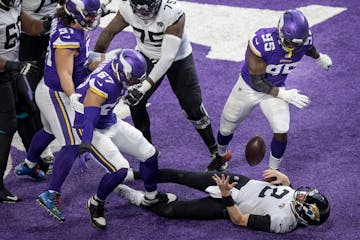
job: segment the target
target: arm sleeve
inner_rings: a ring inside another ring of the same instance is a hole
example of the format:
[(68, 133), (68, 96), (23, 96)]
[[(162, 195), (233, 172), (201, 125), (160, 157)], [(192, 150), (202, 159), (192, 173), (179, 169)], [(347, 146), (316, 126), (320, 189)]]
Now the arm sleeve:
[(167, 71), (173, 62), (175, 58), (180, 46), (181, 40), (180, 38), (174, 35), (169, 34), (165, 34), (162, 44), (161, 51), (161, 56), (159, 60), (155, 65), (151, 72), (150, 72), (149, 76), (152, 80), (154, 83), (160, 79)]

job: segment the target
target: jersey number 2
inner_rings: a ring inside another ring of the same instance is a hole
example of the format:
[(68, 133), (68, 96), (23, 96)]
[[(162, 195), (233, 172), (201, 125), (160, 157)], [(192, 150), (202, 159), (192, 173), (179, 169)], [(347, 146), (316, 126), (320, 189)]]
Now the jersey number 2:
[(285, 195), (289, 193), (289, 191), (285, 189), (283, 189), (282, 193), (277, 194), (278, 188), (272, 188), (269, 186), (265, 186), (260, 193), (258, 197), (263, 198), (268, 195), (266, 195), (266, 192), (269, 190), (273, 192), (269, 195), (272, 197), (279, 199), (283, 198)]

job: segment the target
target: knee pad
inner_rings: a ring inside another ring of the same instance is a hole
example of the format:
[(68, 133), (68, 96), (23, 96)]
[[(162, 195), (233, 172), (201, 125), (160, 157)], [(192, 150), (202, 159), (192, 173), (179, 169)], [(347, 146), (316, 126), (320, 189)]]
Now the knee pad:
[(202, 105), (195, 107), (193, 107), (187, 110), (183, 109), (183, 112), (186, 118), (190, 120), (196, 129), (204, 129), (211, 124), (211, 121), (209, 117), (207, 112), (202, 103), (200, 104)]

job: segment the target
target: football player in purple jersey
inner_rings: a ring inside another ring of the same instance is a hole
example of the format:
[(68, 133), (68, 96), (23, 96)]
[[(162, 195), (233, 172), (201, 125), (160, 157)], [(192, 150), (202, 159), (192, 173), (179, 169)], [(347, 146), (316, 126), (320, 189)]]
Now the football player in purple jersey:
[(101, 9), (99, 0), (67, 0), (64, 5), (58, 8), (51, 25), (49, 44), (45, 62), (44, 79), (39, 83), (35, 94), (36, 102), (40, 110), (43, 125), (43, 129), (37, 132), (34, 136), (25, 161), (16, 167), (15, 171), (24, 173), (38, 179), (44, 178), (33, 170), (41, 153), (50, 142), (55, 138), (61, 147), (53, 167), (53, 174), (51, 178), (48, 190), (41, 194), (37, 199), (40, 205), (47, 209), (50, 214), (60, 221), (63, 221), (63, 217), (58, 208), (59, 191), (64, 180), (71, 168), (73, 160), (78, 154), (78, 144), (80, 144), (80, 139), (75, 129), (71, 127), (74, 119), (75, 109), (82, 109), (83, 105), (78, 100), (79, 96), (75, 92), (75, 88), (85, 80), (89, 73), (94, 67), (89, 51), (89, 37), (87, 32), (95, 29), (99, 23)]
[[(185, 13), (179, 1), (153, 0), (131, 0), (127, 1), (118, 1), (119, 6), (119, 10), (113, 20), (108, 24), (99, 37), (94, 50), (98, 52), (105, 52), (114, 36), (120, 32), (126, 27), (131, 26), (134, 31), (137, 43), (137, 48), (144, 56), (147, 61), (148, 67), (147, 71), (148, 75), (146, 79), (139, 88), (133, 88), (125, 99), (125, 103), (130, 105), (131, 116), (135, 126), (141, 131), (149, 142), (152, 142), (150, 130), (150, 119), (146, 107), (147, 102), (160, 85), (166, 75), (173, 91), (176, 96), (186, 118), (189, 119), (207, 147), (211, 155), (211, 159), (223, 159), (227, 161), (231, 158), (230, 151), (221, 158), (217, 153), (217, 146), (212, 129), (211, 120), (202, 102), (202, 97), (192, 53), (192, 48), (185, 29)], [(227, 164), (215, 165), (211, 162), (208, 166), (208, 170), (225, 170)]]
[[(329, 200), (315, 188), (305, 187), (300, 187), (295, 189), (291, 186), (289, 178), (278, 170), (270, 169), (264, 171), (263, 175), (265, 179), (275, 178), (271, 182), (255, 180), (239, 174), (229, 173), (219, 175), (208, 172), (193, 172), (174, 169), (159, 169), (158, 174), (158, 183), (174, 183), (179, 184), (208, 193), (209, 195), (205, 197), (196, 199), (176, 201), (168, 204), (162, 203), (150, 206), (147, 209), (158, 215), (171, 219), (211, 220), (220, 219), (225, 219), (230, 220), (234, 225), (246, 227), (253, 230), (269, 232), (282, 233), (290, 232), (296, 229), (300, 225), (308, 225), (313, 226), (320, 225), (327, 221), (331, 211)], [(135, 190), (121, 183), (115, 190), (120, 196), (128, 200), (135, 205), (140, 205), (144, 192)]]
[(218, 143), (218, 150), (220, 155), (225, 154), (232, 137), (235, 130), (258, 104), (268, 120), (273, 132), (273, 138), (271, 144), (271, 151), (269, 159), (269, 168), (274, 169), (278, 169), (287, 145), (287, 135), (289, 128), (290, 120), (289, 103), (294, 105), (300, 109), (304, 108), (310, 103), (310, 99), (306, 96), (302, 94), (296, 89), (286, 89), (285, 85), (285, 81), (289, 73), (294, 69), (304, 55), (312, 57), (324, 70), (328, 70), (332, 63), (330, 57), (325, 54), (319, 53), (313, 44), (313, 37), (306, 18), (299, 10), (289, 10), (284, 12), (281, 16), (277, 27), (259, 29), (249, 40), (245, 58), (245, 62), (238, 80), (231, 92), (224, 107), (221, 117), (219, 130), (217, 139)]
[(42, 21), (34, 19), (22, 10), (20, 0), (0, 0), (0, 92), (0, 203), (7, 202), (19, 202), (20, 198), (12, 194), (4, 187), (3, 178), (6, 167), (11, 145), (12, 138), (17, 129), (17, 117), (27, 117), (33, 113), (34, 109), (31, 90), (27, 81), (26, 77), (36, 73), (39, 69), (36, 62), (32, 61), (19, 61), (19, 39), (21, 30), (30, 34), (35, 35), (43, 33), (49, 30), (51, 21)]
[[(50, 30), (45, 33), (33, 36), (28, 34), (25, 32), (21, 32), (20, 38), (19, 61), (37, 61), (40, 69), (37, 73), (28, 78), (29, 84), (34, 95), (36, 87), (43, 77), (45, 56), (49, 40)], [(61, 4), (62, 1), (56, 0), (23, 0), (21, 5), (24, 12), (36, 19), (43, 20), (50, 19), (54, 16), (58, 4)], [(21, 118), (18, 119), (18, 131), (25, 148), (27, 152), (32, 138), (36, 132), (42, 128), (42, 124), (39, 110), (36, 105), (34, 98), (35, 110), (33, 117)], [(48, 174), (51, 174), (51, 170), (54, 157), (49, 146), (42, 154), (39, 163), (39, 168)], [(33, 125), (33, 127), (29, 128), (29, 124)]]
[(86, 169), (86, 162), (93, 157), (98, 163), (109, 172), (102, 177), (97, 193), (88, 200), (87, 205), (93, 225), (101, 229), (106, 228), (106, 222), (104, 212), (104, 207), (105, 199), (115, 188), (115, 187), (126, 179), (133, 179), (133, 173), (131, 168), (130, 170), (129, 164), (122, 154), (122, 152), (129, 154), (140, 160), (140, 172), (143, 177), (145, 188), (145, 194), (142, 200), (142, 205), (151, 205), (155, 203), (162, 202), (168, 203), (176, 200), (176, 196), (168, 193), (161, 193), (157, 191), (158, 152), (152, 144), (148, 142), (141, 132), (133, 126), (117, 117), (113, 111), (115, 107), (131, 85), (138, 84), (146, 77), (146, 69), (147, 65), (145, 59), (139, 52), (129, 49), (123, 49), (112, 59), (106, 60), (88, 77), (86, 81), (77, 88), (76, 93), (81, 95), (79, 101), (84, 104), (84, 108), (82, 112), (76, 111), (74, 124), (74, 128), (77, 128), (81, 137), (80, 152), (80, 157), (79, 161), (83, 169)]

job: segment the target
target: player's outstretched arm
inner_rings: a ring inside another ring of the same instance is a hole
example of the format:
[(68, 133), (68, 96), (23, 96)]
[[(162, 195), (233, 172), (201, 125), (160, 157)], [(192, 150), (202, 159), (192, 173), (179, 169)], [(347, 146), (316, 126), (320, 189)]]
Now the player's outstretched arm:
[(129, 25), (122, 16), (119, 11), (118, 11), (116, 15), (112, 20), (104, 29), (99, 36), (94, 49), (95, 52), (105, 53), (107, 49), (115, 35), (122, 31), (123, 29)]
[(325, 54), (318, 52), (315, 46), (312, 46), (306, 53), (306, 55), (312, 57), (323, 69), (327, 71), (332, 65), (332, 61), (330, 57), (326, 54)]

